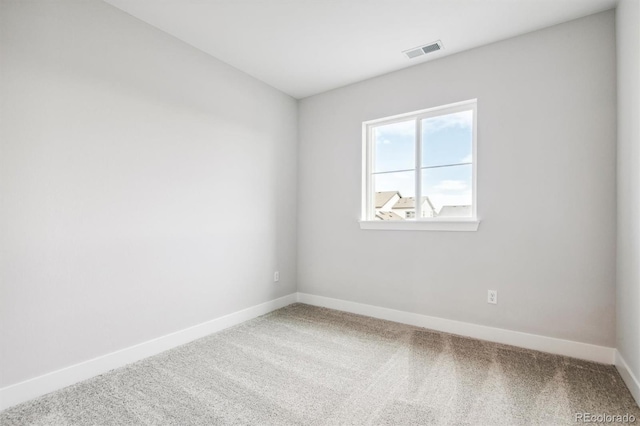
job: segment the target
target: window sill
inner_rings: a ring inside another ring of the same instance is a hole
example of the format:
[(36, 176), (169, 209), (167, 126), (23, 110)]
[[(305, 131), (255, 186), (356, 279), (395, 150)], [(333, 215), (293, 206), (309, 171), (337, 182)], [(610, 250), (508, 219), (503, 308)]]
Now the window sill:
[(476, 219), (460, 219), (458, 220), (431, 220), (409, 221), (391, 221), (373, 220), (375, 221), (363, 220), (359, 221), (361, 229), (370, 230), (389, 230), (412, 231), (462, 231), (473, 232), (478, 230), (480, 220)]

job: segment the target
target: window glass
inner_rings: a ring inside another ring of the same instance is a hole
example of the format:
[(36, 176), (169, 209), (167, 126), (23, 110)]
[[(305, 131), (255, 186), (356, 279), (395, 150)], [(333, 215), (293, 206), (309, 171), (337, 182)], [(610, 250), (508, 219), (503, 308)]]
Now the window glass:
[[(428, 168), (422, 170), (422, 194), (428, 198), (435, 211), (437, 217), (447, 217), (451, 216), (460, 217), (470, 217), (472, 214), (471, 210), (472, 200), (472, 166), (468, 164), (455, 166)], [(428, 214), (430, 207), (426, 202), (423, 208)]]
[(416, 127), (415, 120), (411, 120), (385, 125), (377, 126), (373, 129), (374, 149), (374, 173), (382, 172), (406, 170), (415, 168), (415, 133)]
[(422, 167), (449, 165), (449, 164), (472, 163), (472, 156), (473, 136), (472, 138), (473, 114), (472, 110), (460, 112), (433, 117), (421, 120), (422, 128)]

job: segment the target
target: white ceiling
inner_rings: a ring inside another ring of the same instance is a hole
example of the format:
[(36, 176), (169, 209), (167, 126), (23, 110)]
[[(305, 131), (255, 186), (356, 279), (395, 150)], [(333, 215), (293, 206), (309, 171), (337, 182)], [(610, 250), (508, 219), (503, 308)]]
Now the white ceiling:
[[(406, 67), (615, 7), (617, 0), (104, 0), (109, 3), (296, 98), (301, 98)], [(445, 50), (410, 60), (400, 52), (437, 40), (442, 40)]]

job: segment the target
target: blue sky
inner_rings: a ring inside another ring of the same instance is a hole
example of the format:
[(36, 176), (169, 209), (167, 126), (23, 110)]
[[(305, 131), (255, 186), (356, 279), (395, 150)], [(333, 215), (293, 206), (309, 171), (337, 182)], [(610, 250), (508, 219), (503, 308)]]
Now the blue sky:
[[(374, 139), (374, 172), (395, 172), (374, 175), (375, 192), (397, 190), (404, 196), (415, 196), (415, 172), (397, 172), (398, 170), (413, 169), (415, 165), (415, 122), (411, 120), (375, 128)], [(470, 162), (472, 154), (472, 111), (466, 111), (422, 120), (423, 135), (422, 158), (422, 167), (428, 167)], [(443, 167), (422, 169), (422, 195), (428, 195), (437, 210), (443, 205), (471, 205), (472, 173), (472, 165), (461, 165), (459, 166)]]

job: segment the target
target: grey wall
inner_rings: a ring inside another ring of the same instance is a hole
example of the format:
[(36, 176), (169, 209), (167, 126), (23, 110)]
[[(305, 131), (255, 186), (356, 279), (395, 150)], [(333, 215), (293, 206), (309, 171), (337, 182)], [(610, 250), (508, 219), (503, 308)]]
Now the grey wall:
[[(502, 328), (613, 347), (615, 339), (616, 74), (614, 12), (609, 11), (399, 71), (302, 100), (299, 112), (299, 148), (298, 289), (302, 292)], [(478, 232), (428, 232), (360, 230), (358, 224), (361, 184), (361, 122), (363, 121), (478, 97), (478, 212), (482, 221)], [(487, 289), (498, 289), (499, 305), (486, 304)]]
[[(5, 386), (215, 318), (295, 291), (297, 101), (101, 1), (4, 1), (0, 13), (1, 186), (0, 386)], [(280, 284), (272, 283), (274, 269), (281, 270)]]
[(618, 217), (617, 272), (617, 348), (636, 378), (640, 378), (640, 3), (636, 0), (621, 0), (617, 10), (618, 70)]

